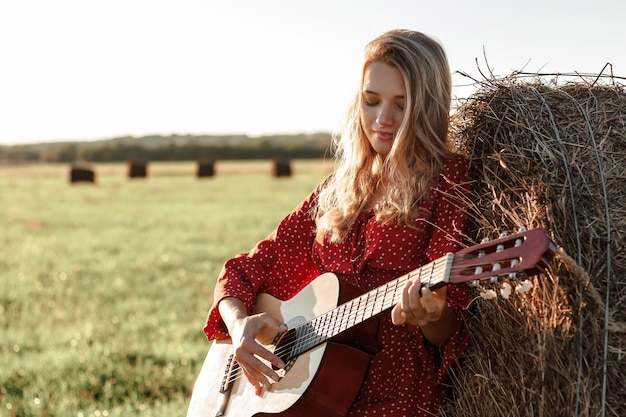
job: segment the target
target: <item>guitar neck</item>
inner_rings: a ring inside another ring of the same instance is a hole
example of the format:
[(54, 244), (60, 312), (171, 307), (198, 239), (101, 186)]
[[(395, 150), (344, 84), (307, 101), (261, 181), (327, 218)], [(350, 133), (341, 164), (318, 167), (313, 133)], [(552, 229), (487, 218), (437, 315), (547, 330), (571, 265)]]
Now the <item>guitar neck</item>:
[(392, 307), (401, 301), (403, 290), (408, 281), (420, 281), (423, 287), (433, 287), (447, 283), (454, 258), (454, 254), (449, 254), (434, 261), (347, 302), (295, 329), (298, 341), (294, 353), (302, 353), (351, 328), (363, 322)]

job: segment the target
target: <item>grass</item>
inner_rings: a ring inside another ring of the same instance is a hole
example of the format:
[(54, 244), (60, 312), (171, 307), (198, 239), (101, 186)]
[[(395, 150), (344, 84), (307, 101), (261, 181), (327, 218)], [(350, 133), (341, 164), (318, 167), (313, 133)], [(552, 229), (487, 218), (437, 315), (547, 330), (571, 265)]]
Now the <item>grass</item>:
[(209, 346), (201, 330), (211, 301), (213, 284), (223, 262), (235, 253), (246, 251), (275, 227), (278, 221), (300, 202), (327, 173), (330, 164), (317, 161), (294, 161), (292, 178), (272, 179), (269, 162), (217, 162), (215, 178), (196, 179), (192, 163), (153, 163), (146, 179), (126, 179), (124, 164), (96, 165), (96, 184), (69, 184), (67, 165), (0, 166), (0, 416), (185, 416), (191, 388)]

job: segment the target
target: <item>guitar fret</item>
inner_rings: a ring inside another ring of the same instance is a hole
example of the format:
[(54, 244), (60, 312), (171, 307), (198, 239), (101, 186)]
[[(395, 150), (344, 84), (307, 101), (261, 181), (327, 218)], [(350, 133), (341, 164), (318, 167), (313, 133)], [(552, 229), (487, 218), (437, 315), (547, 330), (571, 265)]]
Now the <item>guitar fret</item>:
[(407, 279), (405, 279), (402, 277), (396, 281), (394, 286), (392, 300), (392, 304), (395, 304), (401, 301), (402, 287), (403, 289), (405, 284), (408, 279), (410, 279), (410, 275), (407, 275)]
[(356, 307), (354, 315), (354, 322), (357, 323), (362, 322), (364, 318), (364, 311), (362, 307), (363, 301), (363, 296), (359, 296), (353, 301), (356, 305)]
[(337, 326), (335, 334), (339, 333), (343, 331), (345, 315), (345, 303), (337, 308)]
[(331, 337), (332, 333), (329, 327), (332, 323), (328, 314), (323, 314), (325, 315), (321, 316), (323, 321), (323, 334), (327, 337)]
[(333, 337), (336, 333), (336, 319), (335, 321), (336, 314), (336, 310), (334, 310), (327, 314), (327, 319), (329, 322), (329, 324), (327, 328), (328, 332), (328, 337)]
[(305, 351), (302, 345), (304, 340), (308, 340), (309, 339), (305, 339), (304, 335), (303, 335), (305, 328), (301, 326), (302, 327), (298, 327), (295, 329), (296, 333), (296, 339), (294, 349), (294, 351), (298, 353), (303, 352)]
[(351, 301), (350, 303), (344, 304), (344, 308), (342, 310), (342, 317), (341, 324), (342, 322), (341, 331), (343, 331), (350, 327), (349, 323), (350, 317), (351, 307), (353, 303)]
[(437, 263), (437, 261), (431, 263), (431, 271), (429, 275), (428, 280), (427, 279), (429, 286), (431, 283), (435, 268), (435, 266)]
[(373, 305), (371, 300), (374, 299), (374, 301), (377, 297), (378, 288), (375, 291), (371, 291), (365, 294), (365, 301), (364, 318), (368, 319), (372, 317), (374, 315), (373, 310)]
[(354, 323), (356, 324), (364, 321), (365, 317), (365, 310), (367, 297), (364, 295), (358, 297), (355, 301), (356, 307), (354, 317)]
[(314, 337), (309, 337), (309, 343), (311, 347), (321, 343), (326, 340), (326, 338), (324, 332), (323, 320), (314, 320), (314, 325), (312, 326), (313, 330)]
[(316, 334), (317, 334), (319, 338), (326, 339), (328, 336), (328, 324), (327, 315), (322, 315), (313, 320), (316, 322), (315, 329), (316, 327)]
[(343, 305), (342, 305), (335, 309), (335, 313), (333, 318), (335, 322), (333, 328), (333, 335), (335, 335), (341, 332), (341, 324), (342, 326), (341, 320), (343, 316), (342, 311), (344, 307)]
[(350, 328), (363, 320), (362, 309), (361, 307), (362, 303), (362, 295), (350, 301), (350, 310), (348, 324)]
[(356, 304), (354, 301), (347, 304), (346, 309), (347, 311), (345, 323), (347, 328), (354, 326), (355, 322), (355, 313), (356, 315), (355, 308)]
[(345, 308), (345, 304), (343, 304), (336, 309), (337, 314), (336, 317), (336, 326), (334, 334), (337, 334), (341, 332), (343, 327), (344, 312)]
[(348, 311), (346, 318), (346, 326), (347, 328), (351, 327), (355, 324), (356, 320), (355, 313), (356, 315), (355, 305), (357, 304), (353, 299), (353, 301), (349, 303), (347, 307)]
[(386, 285), (381, 293), (381, 296), (379, 296), (377, 301), (375, 305), (375, 309), (374, 314), (376, 314), (382, 311), (383, 311), (385, 304), (385, 299), (387, 295), (388, 291), (388, 285)]
[(385, 295), (383, 299), (383, 308), (380, 310), (382, 311), (394, 305), (395, 297), (395, 289), (391, 289), (392, 283), (394, 287), (396, 287), (399, 281), (400, 280), (395, 280), (386, 286), (385, 291)]

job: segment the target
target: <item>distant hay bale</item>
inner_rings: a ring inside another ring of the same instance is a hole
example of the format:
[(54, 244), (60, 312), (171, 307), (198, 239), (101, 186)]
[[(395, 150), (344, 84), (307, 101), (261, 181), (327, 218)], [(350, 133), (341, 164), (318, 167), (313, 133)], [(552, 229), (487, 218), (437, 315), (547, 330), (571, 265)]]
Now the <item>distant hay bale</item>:
[(136, 160), (132, 160), (127, 162), (127, 178), (146, 178), (148, 174), (148, 165), (146, 161)]
[(484, 236), (493, 238), (502, 232), (512, 232), (522, 226), (527, 228), (542, 227), (548, 230), (559, 250), (546, 273), (533, 278), (534, 287), (531, 292), (504, 300), (489, 301), (480, 299), (474, 302), (469, 322), (472, 344), (460, 365), (452, 373), (453, 399), (444, 411), (446, 416), (516, 417), (523, 416), (626, 416), (626, 245), (626, 91), (615, 76), (562, 76), (548, 81), (536, 74), (515, 74), (507, 78), (480, 82), (478, 91), (457, 109), (451, 121), (459, 149), (470, 157), (475, 175), (472, 215), (477, 227), (470, 238), (477, 242)]
[(92, 167), (85, 165), (81, 165), (75, 164), (70, 167), (70, 173), (69, 177), (70, 183), (78, 183), (80, 182), (95, 183), (96, 177), (94, 169)]
[(272, 173), (273, 177), (289, 177), (293, 174), (290, 160), (286, 158), (274, 158), (272, 161)]
[(198, 178), (202, 178), (211, 177), (215, 176), (215, 160), (211, 159), (203, 159), (197, 161), (197, 170), (196, 174)]

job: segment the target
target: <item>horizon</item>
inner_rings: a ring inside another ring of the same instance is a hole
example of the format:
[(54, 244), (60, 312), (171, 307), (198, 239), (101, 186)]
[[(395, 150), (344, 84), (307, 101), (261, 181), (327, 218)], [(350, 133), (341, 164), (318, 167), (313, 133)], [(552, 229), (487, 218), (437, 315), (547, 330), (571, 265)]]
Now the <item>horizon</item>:
[(150, 137), (156, 137), (167, 138), (172, 136), (177, 137), (232, 137), (243, 136), (249, 139), (258, 139), (268, 137), (291, 136), (326, 134), (332, 135), (334, 132), (326, 131), (311, 131), (309, 132), (272, 132), (253, 135), (240, 132), (212, 133), (199, 132), (189, 133), (171, 132), (173, 133), (150, 133), (135, 135), (123, 135), (90, 139), (70, 139), (48, 140), (18, 143), (0, 143), (0, 147), (31, 146), (65, 144), (78, 144), (104, 142), (112, 141), (122, 139), (136, 139), (138, 140)]

